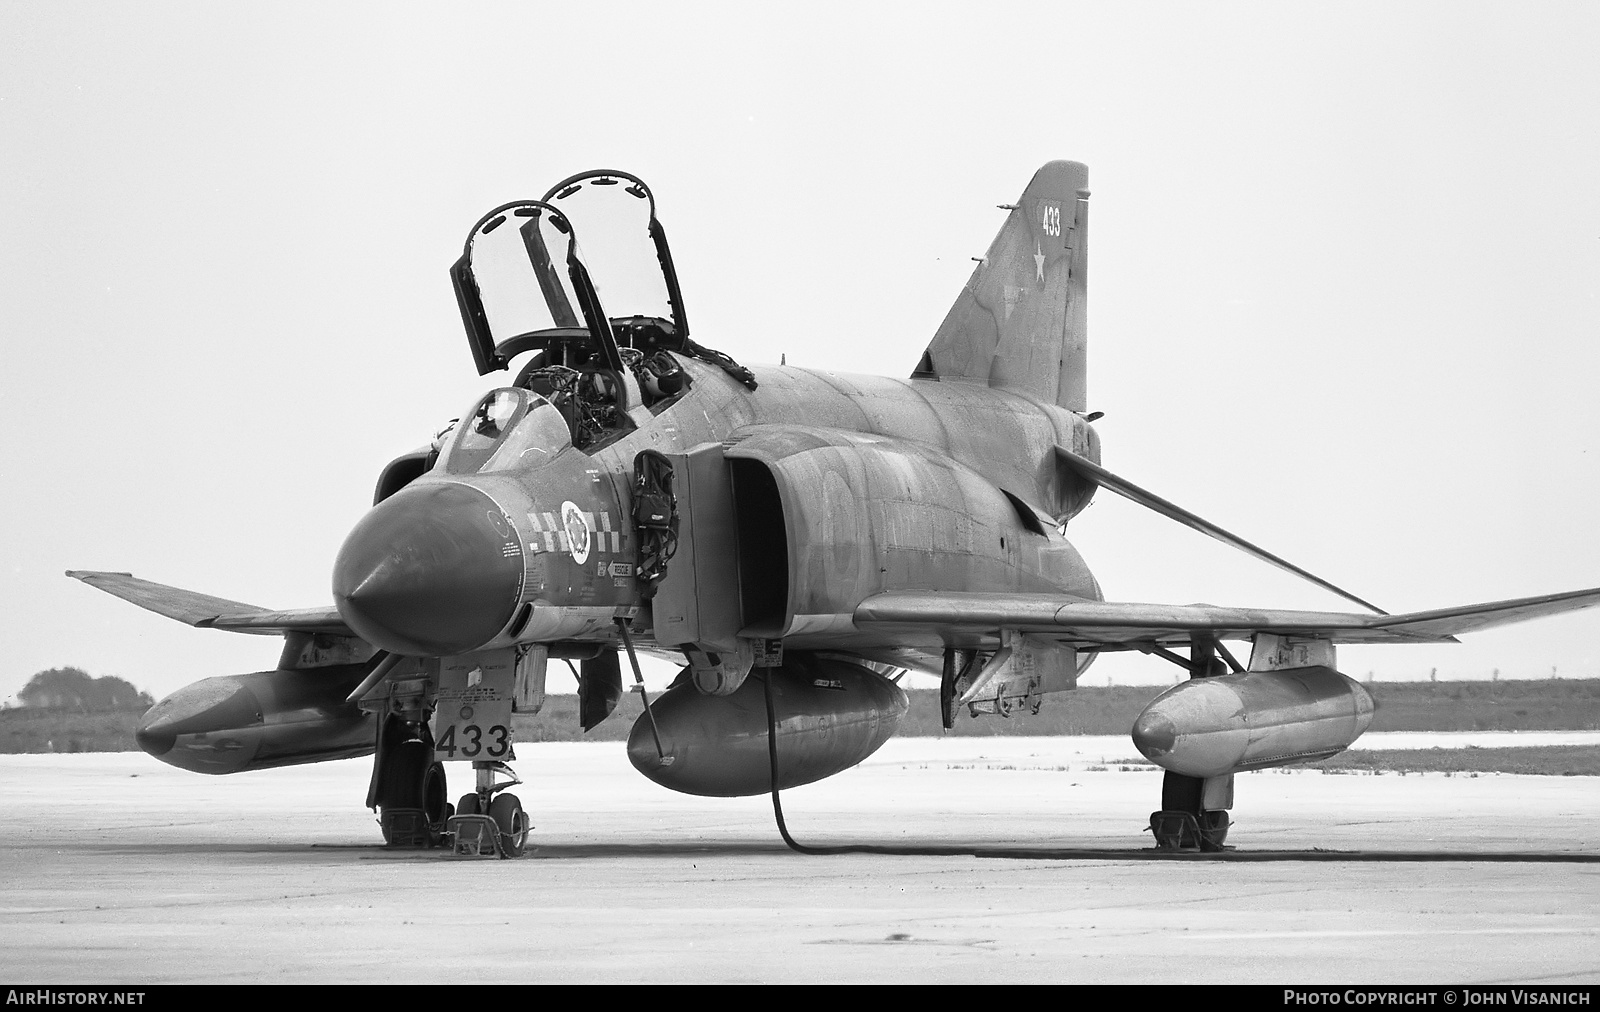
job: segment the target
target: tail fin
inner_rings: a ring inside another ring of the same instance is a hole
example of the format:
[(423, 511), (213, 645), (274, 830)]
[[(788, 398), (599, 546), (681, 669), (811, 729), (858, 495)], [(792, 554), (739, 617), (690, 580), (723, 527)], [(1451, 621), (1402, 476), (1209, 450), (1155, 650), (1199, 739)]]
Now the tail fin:
[(1087, 167), (1082, 163), (1054, 160), (1037, 171), (951, 309), (924, 354), (915, 376), (980, 383), (1020, 391), (1072, 410), (1086, 410)]

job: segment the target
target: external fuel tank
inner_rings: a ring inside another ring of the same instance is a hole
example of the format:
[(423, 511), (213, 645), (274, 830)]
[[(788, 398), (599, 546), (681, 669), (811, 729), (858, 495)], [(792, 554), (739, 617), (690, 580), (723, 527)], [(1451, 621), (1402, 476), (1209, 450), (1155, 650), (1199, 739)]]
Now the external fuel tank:
[(782, 667), (753, 670), (738, 690), (726, 696), (704, 695), (686, 679), (651, 703), (662, 749), (658, 752), (649, 714), (641, 714), (630, 733), (627, 752), (635, 768), (659, 785), (687, 794), (728, 797), (764, 794), (771, 786), (765, 682), (770, 678), (777, 725), (778, 787), (787, 788), (820, 780), (857, 764), (871, 755), (892, 735), (910, 702), (898, 685), (860, 665), (839, 657), (790, 653)]
[(1191, 679), (1161, 694), (1140, 713), (1132, 729), (1133, 743), (1148, 759), (1169, 771), (1195, 777), (1209, 777), (1323, 759), (1343, 751), (1370, 726), (1376, 707), (1371, 695), (1357, 682), (1328, 667), (1308, 667)]

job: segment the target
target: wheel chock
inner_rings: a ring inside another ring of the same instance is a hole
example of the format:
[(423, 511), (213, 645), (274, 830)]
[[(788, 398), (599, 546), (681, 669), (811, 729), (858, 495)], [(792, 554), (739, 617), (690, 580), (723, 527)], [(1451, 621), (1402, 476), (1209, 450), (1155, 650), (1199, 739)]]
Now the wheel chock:
[(1179, 851), (1199, 851), (1201, 844), (1201, 834), (1198, 821), (1192, 813), (1178, 810), (1152, 812), (1150, 819), (1150, 830), (1154, 836), (1157, 849)]
[(492, 818), (486, 815), (472, 815), (455, 815), (448, 820), (446, 834), (452, 839), (452, 855), (459, 857), (484, 858), (509, 857), (502, 843), (499, 827)]
[(380, 821), (386, 845), (392, 849), (424, 849), (433, 846), (434, 838), (427, 815), (422, 809), (385, 807), (381, 810)]

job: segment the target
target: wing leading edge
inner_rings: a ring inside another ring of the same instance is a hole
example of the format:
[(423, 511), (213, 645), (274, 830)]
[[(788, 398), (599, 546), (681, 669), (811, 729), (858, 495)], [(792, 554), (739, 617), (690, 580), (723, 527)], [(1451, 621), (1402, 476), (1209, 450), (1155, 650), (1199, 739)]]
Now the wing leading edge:
[(1367, 615), (1347, 613), (1223, 607), (1205, 604), (1169, 605), (1093, 601), (1048, 594), (998, 594), (932, 591), (892, 591), (868, 597), (855, 609), (854, 620), (859, 627), (938, 627), (973, 633), (997, 633), (1001, 628), (1066, 641), (1085, 648), (1145, 644), (1172, 646), (1187, 644), (1196, 632), (1211, 638), (1243, 640), (1260, 633), (1323, 639), (1338, 644), (1454, 642), (1454, 635), (1600, 605), (1600, 587), (1584, 590), (1396, 615)]
[(67, 571), (66, 575), (155, 613), (197, 627), (263, 635), (277, 635), (292, 631), (332, 633), (348, 636), (353, 634), (335, 609), (331, 607), (277, 611), (136, 578), (128, 573), (85, 571)]

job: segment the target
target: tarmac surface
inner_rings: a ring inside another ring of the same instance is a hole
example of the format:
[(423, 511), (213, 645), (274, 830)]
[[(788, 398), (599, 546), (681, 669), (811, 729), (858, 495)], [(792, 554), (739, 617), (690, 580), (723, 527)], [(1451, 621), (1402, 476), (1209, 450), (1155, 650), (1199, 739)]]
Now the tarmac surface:
[[(140, 754), (0, 755), (0, 983), (882, 982), (1592, 984), (1600, 980), (1600, 777), (1264, 772), (1239, 775), (1230, 855), (1156, 857), (1144, 828), (1159, 800), (1160, 773), (1117, 763), (1137, 755), (1126, 738), (911, 739), (892, 741), (862, 767), (782, 796), (789, 829), (803, 844), (888, 844), (914, 853), (805, 856), (785, 849), (768, 798), (702, 799), (668, 793), (632, 771), (620, 742), (519, 745), (520, 797), (535, 819), (534, 850), (520, 860), (459, 860), (442, 851), (386, 851), (364, 807), (369, 759), (213, 778), (175, 770)], [(1594, 742), (1600, 735), (1401, 735), (1363, 737), (1369, 748)], [(452, 795), (471, 782), (468, 767), (454, 764)]]

